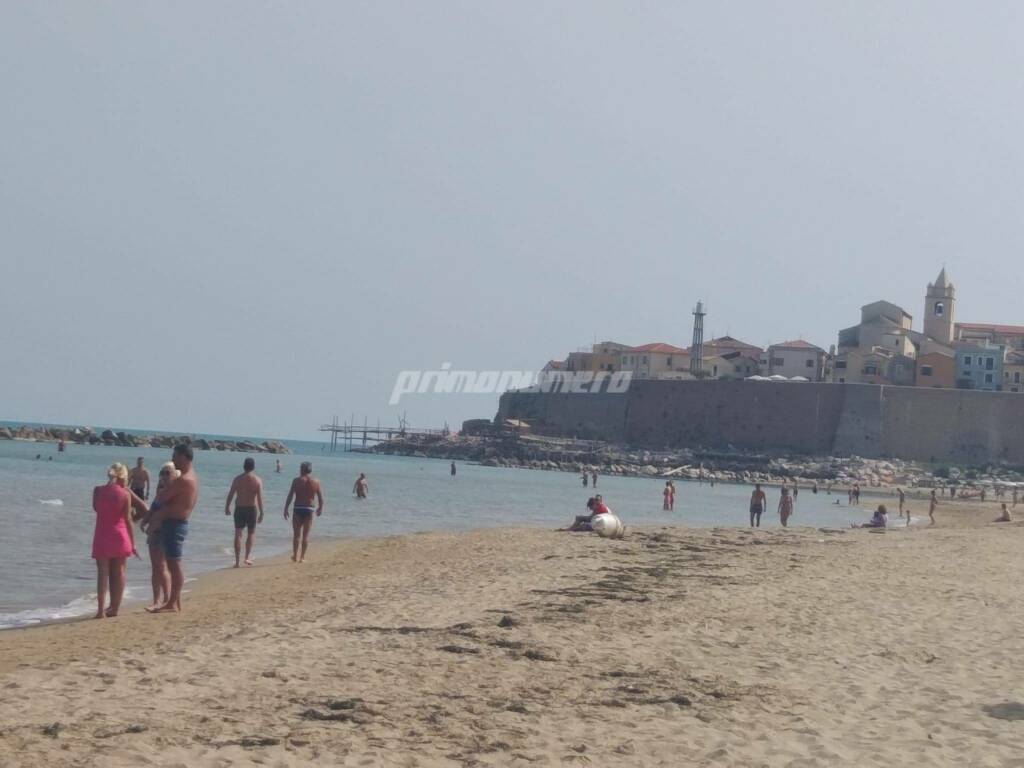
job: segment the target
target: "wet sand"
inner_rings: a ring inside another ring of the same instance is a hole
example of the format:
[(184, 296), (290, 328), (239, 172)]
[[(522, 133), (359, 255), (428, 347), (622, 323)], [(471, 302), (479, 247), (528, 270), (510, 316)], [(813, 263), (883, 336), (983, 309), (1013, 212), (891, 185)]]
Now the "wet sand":
[[(588, 765), (999, 766), (1024, 764), (1024, 606), (1018, 581), (1024, 537), (1020, 524), (991, 524), (999, 505), (945, 503), (937, 525), (885, 530), (634, 529), (622, 542), (536, 529), (428, 534), (314, 545), (306, 565), (277, 560), (206, 575), (185, 598), (186, 614), (151, 616), (136, 608), (112, 620), (86, 620), (0, 633), (0, 763), (29, 766), (434, 765)], [(919, 501), (913, 514), (927, 516)]]

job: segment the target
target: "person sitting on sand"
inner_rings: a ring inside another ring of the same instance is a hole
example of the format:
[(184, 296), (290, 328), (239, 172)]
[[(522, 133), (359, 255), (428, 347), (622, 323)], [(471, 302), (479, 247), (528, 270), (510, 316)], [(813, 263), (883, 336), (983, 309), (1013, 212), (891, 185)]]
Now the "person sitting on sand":
[(783, 485), (781, 489), (780, 498), (778, 508), (778, 512), (780, 516), (781, 525), (788, 528), (788, 519), (793, 515), (793, 499), (787, 486)]
[(1001, 507), (1002, 513), (1000, 517), (995, 519), (994, 522), (1012, 522), (1012, 519), (1010, 511), (1006, 502), (1002, 502)]
[(324, 498), (319, 481), (312, 476), (312, 463), (307, 461), (300, 464), (300, 476), (294, 479), (287, 497), (284, 510), (284, 519), (289, 520), (289, 508), (294, 498), (293, 535), (293, 549), (292, 562), (303, 563), (308, 547), (308, 539), (313, 520), (313, 500), (318, 500), (315, 512), (317, 517), (321, 516), (324, 504)]
[[(96, 515), (96, 520), (92, 548), (92, 557), (96, 560), (97, 572), (97, 613), (94, 618), (101, 619), (118, 615), (125, 588), (126, 558), (133, 554), (137, 555), (131, 518), (131, 498), (127, 490), (128, 470), (122, 463), (114, 463), (107, 469), (108, 483), (94, 488), (92, 505)], [(106, 608), (106, 599), (109, 591), (110, 605)]]
[(867, 523), (861, 524), (862, 525), (851, 524), (851, 527), (856, 528), (885, 528), (887, 525), (887, 510), (884, 504), (880, 504), (876, 510), (871, 520)]
[(365, 499), (368, 495), (368, 482), (364, 473), (360, 473), (353, 487), (353, 492), (357, 499)]
[(565, 530), (571, 532), (587, 532), (592, 531), (592, 520), (595, 514), (594, 510), (597, 504), (597, 497), (590, 497), (587, 502), (586, 506), (588, 510), (588, 515), (577, 515), (573, 523)]
[(264, 516), (262, 494), (262, 480), (254, 473), (255, 463), (254, 458), (248, 457), (243, 461), (243, 473), (234, 478), (225, 503), (225, 516), (231, 515), (231, 502), (235, 497), (234, 522), (235, 531), (234, 540), (235, 569), (239, 567), (242, 530), (247, 529), (244, 564), (252, 567), (251, 553), (253, 548), (256, 525), (262, 522)]

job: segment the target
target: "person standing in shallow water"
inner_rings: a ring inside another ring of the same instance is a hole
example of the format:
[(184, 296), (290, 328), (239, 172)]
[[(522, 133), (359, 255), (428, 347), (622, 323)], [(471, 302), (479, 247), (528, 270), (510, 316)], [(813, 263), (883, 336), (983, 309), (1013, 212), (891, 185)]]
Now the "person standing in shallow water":
[(454, 461), (451, 462), (450, 471), (450, 476), (455, 477), (457, 473), (456, 465)]
[(759, 527), (761, 516), (764, 511), (766, 504), (766, 497), (759, 483), (757, 483), (754, 490), (751, 495), (750, 504), (750, 527)]
[(244, 460), (243, 473), (234, 478), (225, 503), (225, 516), (231, 515), (231, 501), (235, 498), (234, 521), (235, 532), (234, 539), (235, 568), (240, 567), (241, 538), (243, 529), (247, 529), (244, 564), (250, 567), (253, 563), (251, 556), (256, 525), (262, 523), (264, 515), (262, 495), (262, 480), (254, 473), (255, 463), (253, 458), (249, 457)]
[(144, 457), (138, 457), (136, 466), (129, 471), (128, 486), (135, 495), (141, 499), (145, 500), (149, 498), (150, 483), (150, 479), (148, 471), (144, 466)]
[(293, 480), (285, 503), (284, 518), (289, 520), (289, 507), (294, 499), (293, 520), (293, 549), (292, 562), (303, 563), (308, 547), (308, 539), (312, 524), (314, 511), (313, 502), (318, 501), (314, 512), (318, 518), (323, 512), (324, 499), (319, 481), (312, 476), (312, 464), (307, 461), (300, 464), (300, 475)]
[(591, 471), (591, 484), (593, 488), (597, 488), (598, 473), (595, 471)]
[(193, 450), (189, 444), (177, 444), (173, 450), (172, 458), (175, 468), (181, 472), (180, 476), (174, 479), (158, 494), (154, 504), (156, 511), (151, 514), (150, 529), (160, 542), (171, 578), (171, 590), (167, 602), (150, 612), (181, 612), (181, 595), (185, 577), (182, 564), (183, 546), (189, 529), (189, 519), (198, 500), (199, 482), (193, 467)]
[[(97, 567), (97, 619), (117, 616), (125, 590), (126, 562), (127, 557), (136, 553), (131, 516), (131, 498), (126, 488), (129, 470), (122, 464), (116, 462), (107, 470), (108, 484), (93, 488), (93, 508), (96, 513), (96, 521), (92, 549), (92, 555)], [(110, 597), (109, 609), (105, 605), (108, 592)]]
[(357, 499), (365, 499), (368, 495), (368, 482), (364, 473), (360, 473), (353, 487), (353, 492)]
[(788, 521), (793, 513), (793, 498), (789, 490), (786, 486), (782, 486), (778, 508), (781, 523), (783, 527), (788, 527)]
[(588, 475), (586, 471), (584, 470), (582, 474), (582, 486), (587, 488), (588, 484)]

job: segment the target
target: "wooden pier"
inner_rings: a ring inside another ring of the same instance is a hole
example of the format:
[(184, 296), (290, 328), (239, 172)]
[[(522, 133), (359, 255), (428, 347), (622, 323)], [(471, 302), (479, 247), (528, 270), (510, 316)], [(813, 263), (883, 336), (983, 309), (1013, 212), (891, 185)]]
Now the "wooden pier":
[(400, 419), (398, 426), (382, 426), (378, 420), (375, 426), (369, 424), (367, 418), (362, 425), (355, 424), (353, 420), (340, 422), (336, 415), (331, 424), (322, 425), (318, 431), (330, 433), (330, 452), (334, 453), (338, 450), (351, 451), (357, 446), (365, 448), (370, 445), (410, 436), (433, 436), (444, 437), (451, 434), (447, 423), (441, 429), (427, 428), (412, 428), (404, 417)]

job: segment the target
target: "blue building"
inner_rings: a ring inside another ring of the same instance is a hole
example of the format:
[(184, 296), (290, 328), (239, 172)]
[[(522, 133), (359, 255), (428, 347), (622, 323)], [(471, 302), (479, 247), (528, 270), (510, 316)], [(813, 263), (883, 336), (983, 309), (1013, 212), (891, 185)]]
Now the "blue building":
[(957, 388), (993, 391), (1001, 391), (1004, 377), (1005, 346), (989, 344), (982, 345), (968, 344), (958, 344), (955, 348), (955, 372)]

